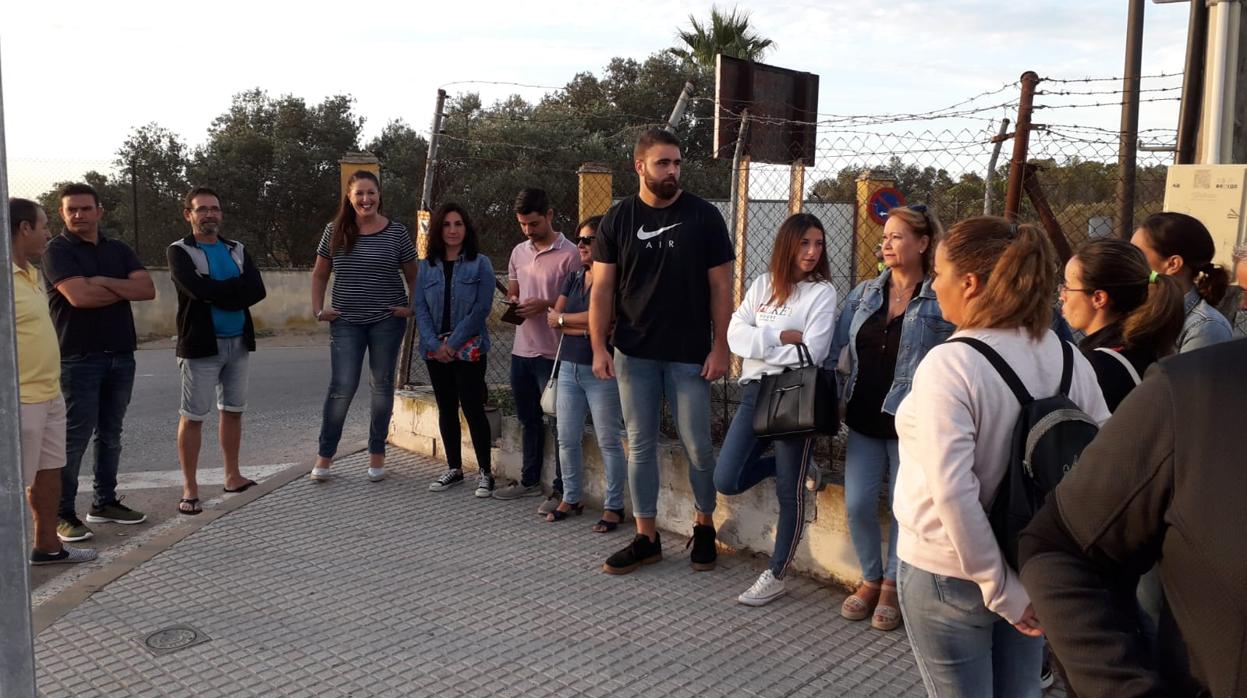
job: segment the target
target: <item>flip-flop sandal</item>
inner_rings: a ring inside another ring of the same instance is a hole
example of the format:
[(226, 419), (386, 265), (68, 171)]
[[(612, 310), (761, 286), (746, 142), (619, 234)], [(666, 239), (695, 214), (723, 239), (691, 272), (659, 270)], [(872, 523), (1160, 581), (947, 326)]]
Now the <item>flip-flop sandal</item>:
[(253, 480), (248, 479), (243, 485), (237, 488), (231, 489), (227, 487), (223, 488), (223, 491), (227, 493), (239, 493), (243, 492), (258, 484)]
[(203, 512), (198, 498), (183, 498), (179, 500), (178, 511), (179, 513), (185, 515), (197, 515)]
[(602, 518), (590, 529), (597, 533), (608, 533), (614, 531), (623, 521), (625, 512), (621, 509), (617, 510), (607, 509), (603, 512), (613, 513), (619, 517), (619, 521), (610, 521)]
[(561, 521), (567, 518), (571, 515), (582, 515), (584, 508), (584, 504), (575, 504), (568, 510), (563, 510), (555, 509), (550, 512), (547, 517), (547, 522)]

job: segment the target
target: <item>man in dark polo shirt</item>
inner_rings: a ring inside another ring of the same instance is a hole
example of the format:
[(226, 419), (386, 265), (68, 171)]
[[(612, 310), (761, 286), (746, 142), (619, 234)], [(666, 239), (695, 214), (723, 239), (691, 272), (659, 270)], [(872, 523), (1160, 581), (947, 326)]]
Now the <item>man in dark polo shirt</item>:
[(61, 385), (67, 409), (66, 463), (61, 472), (62, 487), (57, 532), (63, 542), (91, 539), (93, 532), (76, 516), (75, 505), (81, 460), (89, 442), (94, 435), (94, 499), (87, 522), (131, 524), (145, 522), (146, 516), (121, 504), (116, 492), (123, 420), (130, 400), (135, 374), (134, 352), (137, 341), (130, 301), (151, 300), (156, 296), (153, 281), (133, 250), (121, 241), (105, 237), (98, 229), (103, 212), (97, 192), (87, 184), (72, 184), (61, 190), (61, 213), (67, 230), (49, 243), (42, 260), (51, 311), (61, 350)]

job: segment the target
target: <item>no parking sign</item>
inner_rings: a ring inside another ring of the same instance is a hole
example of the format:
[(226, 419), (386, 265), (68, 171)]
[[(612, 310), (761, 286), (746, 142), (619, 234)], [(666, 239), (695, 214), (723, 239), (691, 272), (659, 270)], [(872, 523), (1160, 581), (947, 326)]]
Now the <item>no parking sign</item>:
[(905, 206), (906, 202), (904, 195), (897, 189), (892, 187), (886, 187), (875, 191), (870, 197), (867, 204), (867, 211), (872, 220), (881, 225), (886, 222), (887, 212), (894, 208)]

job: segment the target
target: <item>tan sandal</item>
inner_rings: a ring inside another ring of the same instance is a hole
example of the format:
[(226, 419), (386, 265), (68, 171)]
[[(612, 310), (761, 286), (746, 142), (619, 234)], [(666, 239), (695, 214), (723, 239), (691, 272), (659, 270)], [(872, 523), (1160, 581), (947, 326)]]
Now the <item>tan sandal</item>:
[(870, 616), (878, 600), (878, 594), (872, 602), (861, 596), (867, 589), (879, 590), (880, 586), (878, 582), (862, 581), (857, 590), (845, 599), (840, 610), (841, 616), (847, 620), (858, 621), (863, 620)]
[[(878, 630), (885, 631), (895, 630), (901, 624), (901, 616), (899, 606), (888, 603), (879, 602), (875, 607), (871, 622), (871, 627)], [(885, 580), (882, 586), (883, 590), (890, 590), (895, 596), (896, 592), (896, 585), (894, 581)]]

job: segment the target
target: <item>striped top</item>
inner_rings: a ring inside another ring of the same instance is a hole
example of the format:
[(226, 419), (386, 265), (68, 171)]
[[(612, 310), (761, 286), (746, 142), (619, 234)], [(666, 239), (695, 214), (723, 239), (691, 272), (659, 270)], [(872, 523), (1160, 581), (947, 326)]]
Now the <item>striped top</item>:
[(354, 324), (369, 324), (389, 317), (393, 306), (408, 306), (410, 302), (401, 271), (401, 264), (416, 261), (417, 255), (408, 228), (400, 222), (390, 220), (384, 229), (374, 234), (358, 236), (354, 247), (349, 254), (342, 247), (330, 254), (330, 244), (333, 228), (332, 223), (327, 225), (317, 248), (317, 255), (330, 260), (333, 268), (332, 307), (340, 313), (342, 319)]

